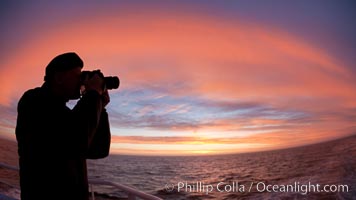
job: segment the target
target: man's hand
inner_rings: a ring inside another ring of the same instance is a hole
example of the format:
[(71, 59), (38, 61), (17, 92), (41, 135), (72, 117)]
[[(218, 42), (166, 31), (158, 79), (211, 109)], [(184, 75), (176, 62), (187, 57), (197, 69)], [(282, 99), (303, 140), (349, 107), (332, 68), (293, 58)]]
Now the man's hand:
[(109, 90), (105, 89), (101, 96), (102, 96), (103, 109), (104, 108), (105, 108), (108, 103), (110, 102), (110, 95), (109, 97), (108, 91)]
[(98, 91), (99, 95), (103, 95), (104, 89), (103, 90), (104, 83), (104, 79), (97, 74), (95, 74), (90, 78), (87, 77), (84, 81), (85, 90), (87, 91), (92, 90)]

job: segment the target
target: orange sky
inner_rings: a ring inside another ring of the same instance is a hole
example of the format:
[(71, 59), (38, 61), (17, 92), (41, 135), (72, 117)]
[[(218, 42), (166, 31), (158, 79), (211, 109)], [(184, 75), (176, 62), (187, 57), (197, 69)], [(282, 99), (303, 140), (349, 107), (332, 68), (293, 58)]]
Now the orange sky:
[(59, 18), (57, 24), (48, 24), (44, 18), (35, 23), (39, 30), (26, 30), (20, 43), (14, 40), (16, 51), (8, 52), (6, 58), (0, 61), (0, 103), (2, 112), (1, 129), (4, 135), (13, 132), (15, 125), (17, 101), (24, 91), (42, 84), (44, 68), (53, 57), (63, 52), (76, 51), (85, 61), (85, 70), (99, 68), (107, 75), (119, 75), (122, 83), (119, 90), (111, 91), (112, 101), (108, 108), (110, 116), (113, 136), (112, 153), (162, 155), (230, 153), (265, 150), (308, 144), (340, 137), (355, 133), (355, 112), (356, 106), (355, 75), (350, 66), (333, 54), (317, 45), (309, 42), (299, 35), (274, 25), (252, 22), (241, 18), (230, 20), (202, 13), (176, 11), (169, 13), (158, 10), (141, 10), (137, 13), (128, 9), (121, 12), (100, 11), (100, 9), (92, 14), (83, 14), (71, 19), (67, 17)]

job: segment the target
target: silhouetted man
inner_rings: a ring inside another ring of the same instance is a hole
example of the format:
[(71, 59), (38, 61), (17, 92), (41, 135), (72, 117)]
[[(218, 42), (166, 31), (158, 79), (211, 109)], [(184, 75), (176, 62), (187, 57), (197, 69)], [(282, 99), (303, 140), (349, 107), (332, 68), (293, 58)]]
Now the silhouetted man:
[[(84, 63), (76, 53), (65, 53), (54, 58), (46, 67), (45, 82), (42, 86), (25, 92), (18, 104), (18, 114), (16, 130), (20, 168), (20, 176), (21, 196), (22, 200), (55, 199), (63, 199), (88, 200), (88, 184), (86, 162), (87, 158), (96, 159), (108, 156), (110, 144), (110, 132), (107, 112), (104, 108), (109, 101), (108, 91), (103, 89), (104, 79), (97, 74), (92, 77), (81, 80), (81, 70)], [(67, 100), (79, 98), (81, 85), (85, 85), (85, 90), (77, 104), (71, 111), (66, 105)]]

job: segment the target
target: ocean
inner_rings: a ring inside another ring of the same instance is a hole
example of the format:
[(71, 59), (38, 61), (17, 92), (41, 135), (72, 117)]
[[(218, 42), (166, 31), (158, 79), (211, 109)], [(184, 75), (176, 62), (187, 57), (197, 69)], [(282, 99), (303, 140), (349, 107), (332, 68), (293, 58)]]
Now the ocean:
[[(93, 160), (88, 161), (89, 178), (97, 178), (130, 186), (165, 199), (177, 200), (182, 199), (356, 199), (356, 136), (346, 138), (324, 143), (288, 149), (264, 152), (237, 154), (233, 155), (195, 156), (136, 156), (112, 155), (105, 159)], [(94, 190), (100, 195), (121, 198), (126, 197), (123, 193), (114, 189), (102, 186), (94, 186)]]

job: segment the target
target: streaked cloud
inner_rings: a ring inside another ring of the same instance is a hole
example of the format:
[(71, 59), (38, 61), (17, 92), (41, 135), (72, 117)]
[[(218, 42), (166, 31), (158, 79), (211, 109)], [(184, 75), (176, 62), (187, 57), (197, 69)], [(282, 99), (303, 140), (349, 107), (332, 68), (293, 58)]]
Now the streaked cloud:
[[(239, 17), (228, 19), (224, 16), (216, 16), (204, 11), (198, 12), (184, 12), (184, 6), (168, 12), (159, 7), (148, 10), (143, 6), (111, 3), (109, 9), (99, 9), (90, 13), (80, 13), (74, 18), (58, 18), (55, 25), (39, 20), (35, 31), (27, 30), (26, 37), (21, 40), (15, 52), (7, 52), (7, 58), (0, 61), (0, 103), (3, 109), (14, 109), (18, 99), (25, 90), (41, 85), (45, 66), (57, 54), (68, 51), (75, 51), (81, 55), (85, 62), (85, 70), (100, 68), (107, 75), (119, 75), (121, 82), (120, 90), (111, 91), (111, 102), (108, 107), (116, 152), (127, 153), (135, 149), (144, 152), (158, 152), (163, 149), (167, 152), (179, 153), (179, 145), (192, 152), (197, 148), (204, 152), (237, 152), (288, 147), (326, 140), (349, 134), (355, 133), (356, 85), (353, 67), (320, 46), (310, 42), (303, 36), (277, 26)], [(1, 115), (10, 122), (1, 121), (3, 127), (14, 126), (16, 112)], [(241, 150), (231, 146), (235, 145), (245, 149)], [(46, 34), (37, 34), (43, 30)]]

